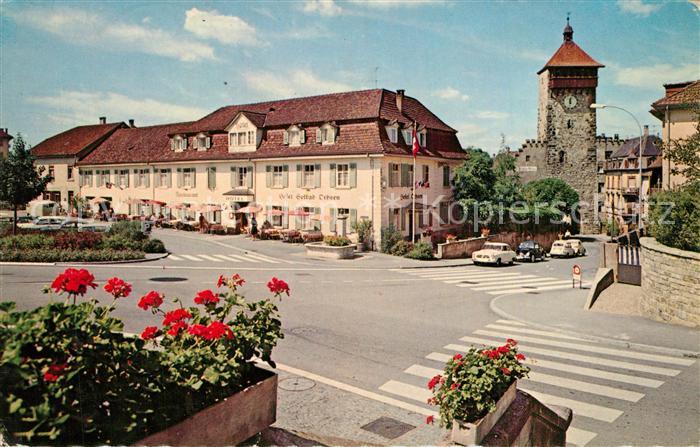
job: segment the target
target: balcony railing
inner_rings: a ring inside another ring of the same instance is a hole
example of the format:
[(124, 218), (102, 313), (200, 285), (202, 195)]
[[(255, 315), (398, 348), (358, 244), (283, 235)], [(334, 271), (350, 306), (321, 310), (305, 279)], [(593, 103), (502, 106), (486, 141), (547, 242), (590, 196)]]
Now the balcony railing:
[(628, 195), (638, 195), (639, 193), (639, 188), (637, 187), (628, 187), (622, 189), (623, 194)]

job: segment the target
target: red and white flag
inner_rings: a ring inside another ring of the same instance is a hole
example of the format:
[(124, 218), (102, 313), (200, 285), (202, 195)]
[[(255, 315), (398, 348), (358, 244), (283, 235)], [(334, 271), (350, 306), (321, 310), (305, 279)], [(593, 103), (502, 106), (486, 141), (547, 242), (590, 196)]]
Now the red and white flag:
[(412, 149), (413, 157), (416, 157), (420, 149), (420, 143), (419, 145), (416, 129), (416, 125), (415, 122), (413, 127), (412, 134)]

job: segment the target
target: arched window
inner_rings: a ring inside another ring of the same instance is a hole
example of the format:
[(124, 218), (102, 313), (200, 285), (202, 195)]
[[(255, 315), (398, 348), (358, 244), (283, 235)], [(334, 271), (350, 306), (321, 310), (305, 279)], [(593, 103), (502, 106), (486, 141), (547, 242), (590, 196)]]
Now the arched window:
[(563, 151), (559, 151), (559, 163), (564, 163), (566, 160), (566, 153), (562, 150)]

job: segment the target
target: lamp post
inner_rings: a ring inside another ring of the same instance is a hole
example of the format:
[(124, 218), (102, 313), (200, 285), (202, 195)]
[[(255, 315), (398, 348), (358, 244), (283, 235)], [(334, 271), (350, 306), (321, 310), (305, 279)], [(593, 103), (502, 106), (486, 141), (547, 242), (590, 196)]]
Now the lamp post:
[(641, 236), (642, 224), (642, 170), (643, 136), (644, 138), (642, 127), (640, 123), (634, 115), (629, 111), (621, 107), (597, 103), (590, 104), (590, 109), (599, 109), (610, 108), (619, 110), (625, 112), (634, 120), (638, 127), (640, 136), (639, 141), (638, 168), (638, 174), (639, 178), (638, 185), (638, 228)]

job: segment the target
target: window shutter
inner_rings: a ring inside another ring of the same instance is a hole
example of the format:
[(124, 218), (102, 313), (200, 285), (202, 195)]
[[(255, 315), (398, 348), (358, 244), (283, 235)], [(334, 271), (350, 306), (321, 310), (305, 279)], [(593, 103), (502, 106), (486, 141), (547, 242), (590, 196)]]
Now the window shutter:
[(211, 146), (211, 137), (206, 137), (206, 148), (210, 148)]
[(406, 187), (410, 186), (409, 169), (409, 165), (407, 164), (401, 164), (401, 168), (400, 170), (401, 174), (400, 185), (402, 187)]
[(296, 216), (295, 219), (295, 228), (298, 229), (303, 229), (303, 222), (301, 216)]
[(286, 188), (289, 186), (288, 178), (289, 166), (287, 165), (283, 165), (283, 187)]
[(170, 188), (172, 187), (172, 174), (171, 169), (167, 169), (166, 182), (167, 180), (167, 187)]
[(196, 175), (197, 173), (196, 168), (192, 168), (191, 170), (192, 176), (192, 187), (195, 188), (196, 186)]
[(302, 170), (303, 172), (303, 167), (301, 164), (297, 164), (296, 167), (297, 178), (296, 185), (299, 188), (303, 186), (303, 175)]
[(320, 128), (316, 130), (316, 143), (322, 143), (322, 137), (321, 130)]
[(356, 188), (357, 184), (357, 167), (356, 163), (350, 163), (349, 168), (349, 186), (352, 188)]
[(289, 217), (287, 213), (288, 213), (288, 207), (282, 207), (282, 212), (284, 213), (282, 216), (282, 225), (284, 228), (288, 228), (289, 227), (288, 218)]
[(449, 165), (445, 165), (447, 166), (443, 166), (443, 186), (445, 187), (449, 187), (450, 185), (450, 181), (449, 177), (450, 171)]
[(288, 131), (285, 130), (283, 136), (283, 144), (288, 145), (289, 143), (289, 136)]
[(236, 182), (237, 168), (236, 168), (232, 166), (230, 169), (230, 186), (232, 189), (236, 187)]
[(315, 187), (316, 188), (320, 188), (321, 186), (321, 164), (315, 164), (314, 167)]
[(331, 162), (330, 167), (330, 187), (335, 189), (336, 185), (336, 179), (337, 181), (336, 174), (336, 164)]
[(246, 174), (247, 179), (247, 187), (252, 190), (253, 186), (254, 166), (250, 165), (252, 166), (248, 166)]
[(271, 166), (267, 165), (269, 166), (266, 166), (266, 187), (270, 188), (272, 185), (272, 175)]
[(333, 141), (335, 142), (339, 136), (340, 126), (337, 126), (333, 128)]
[(331, 208), (329, 209), (330, 213), (330, 230), (333, 234), (337, 231), (336, 228), (337, 227), (336, 222), (336, 210), (335, 208)]
[(150, 187), (150, 181), (151, 173), (150, 169), (147, 169), (145, 175), (145, 187), (148, 188)]
[(349, 226), (350, 229), (354, 229), (357, 223), (357, 210), (355, 209), (350, 209)]
[(177, 168), (177, 186), (178, 188), (182, 188), (184, 184), (184, 175), (182, 169), (183, 168)]
[(175, 150), (176, 148), (176, 143), (175, 139), (171, 138), (170, 142), (171, 150)]
[(300, 137), (300, 143), (303, 144), (306, 142), (306, 130), (302, 128), (302, 129), (299, 130), (300, 134), (299, 139)]

